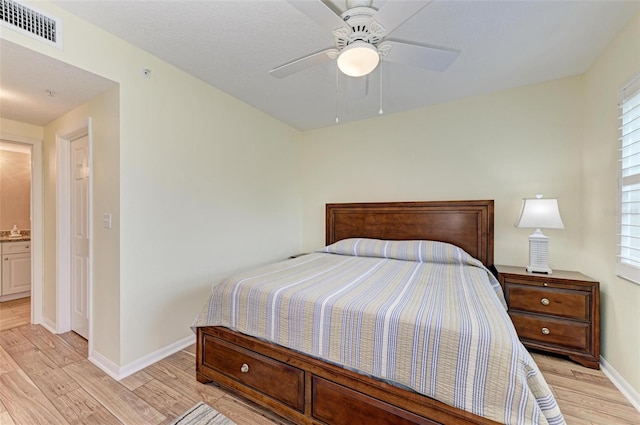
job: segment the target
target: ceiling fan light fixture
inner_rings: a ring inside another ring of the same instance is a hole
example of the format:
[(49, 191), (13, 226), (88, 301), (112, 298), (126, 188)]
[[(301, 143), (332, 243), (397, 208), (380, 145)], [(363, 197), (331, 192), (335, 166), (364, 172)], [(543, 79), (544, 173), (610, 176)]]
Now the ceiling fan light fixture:
[(359, 77), (364, 76), (372, 72), (377, 66), (380, 60), (380, 58), (376, 47), (368, 43), (361, 41), (356, 41), (343, 49), (337, 60), (337, 67), (345, 74), (352, 77)]

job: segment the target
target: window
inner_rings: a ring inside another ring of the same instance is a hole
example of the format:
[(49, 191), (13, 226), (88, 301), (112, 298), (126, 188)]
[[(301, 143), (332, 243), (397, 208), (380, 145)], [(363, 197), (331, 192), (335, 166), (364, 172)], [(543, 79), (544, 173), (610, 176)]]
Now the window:
[(640, 74), (639, 74), (622, 88), (619, 95), (620, 121), (619, 125), (620, 157), (620, 172), (619, 179), (620, 197), (617, 274), (640, 285)]

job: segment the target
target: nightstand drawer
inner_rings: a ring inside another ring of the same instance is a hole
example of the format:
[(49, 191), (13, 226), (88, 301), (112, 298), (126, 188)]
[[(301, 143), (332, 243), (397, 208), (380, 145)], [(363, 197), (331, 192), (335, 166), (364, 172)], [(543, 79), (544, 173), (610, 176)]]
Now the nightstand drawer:
[(590, 296), (590, 292), (582, 291), (572, 291), (559, 289), (520, 285), (507, 282), (509, 294), (509, 309), (530, 312), (576, 319), (586, 321), (590, 320), (590, 309), (591, 303)]
[(545, 344), (549, 344), (583, 351), (589, 347), (590, 342), (589, 338), (590, 326), (588, 323), (584, 323), (567, 320), (548, 318), (550, 317), (539, 317), (511, 311), (509, 313), (518, 334), (521, 339), (535, 341)]

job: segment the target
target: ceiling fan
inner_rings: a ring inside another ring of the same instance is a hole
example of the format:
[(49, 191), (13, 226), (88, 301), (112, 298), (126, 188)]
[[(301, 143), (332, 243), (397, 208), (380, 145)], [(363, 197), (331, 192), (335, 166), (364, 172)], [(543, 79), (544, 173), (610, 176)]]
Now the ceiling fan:
[(384, 40), (388, 35), (430, 3), (431, 0), (420, 1), (416, 0), (406, 1), (388, 0), (377, 10), (371, 7), (373, 0), (346, 0), (347, 11), (339, 15), (321, 0), (289, 1), (292, 5), (323, 27), (331, 31), (334, 39), (335, 47), (305, 56), (272, 69), (269, 74), (277, 78), (282, 78), (327, 61), (336, 60), (338, 68), (344, 73), (352, 77), (366, 76), (376, 68), (380, 60), (410, 65), (434, 71), (444, 71), (458, 57), (458, 52), (451, 50), (398, 41)]

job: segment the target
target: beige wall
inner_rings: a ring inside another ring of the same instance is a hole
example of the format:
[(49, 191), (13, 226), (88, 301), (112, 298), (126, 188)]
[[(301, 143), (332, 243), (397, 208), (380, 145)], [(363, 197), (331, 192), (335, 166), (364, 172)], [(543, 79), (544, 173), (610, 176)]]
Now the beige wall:
[(603, 357), (628, 383), (635, 390), (636, 394), (640, 394), (640, 285), (619, 278), (615, 275), (617, 218), (618, 140), (618, 89), (640, 71), (640, 14), (638, 14), (614, 40), (584, 75), (584, 84), (582, 182), (583, 249), (581, 259), (581, 267), (583, 271), (601, 282), (602, 314), (601, 339)]
[(28, 124), (16, 121), (10, 120), (0, 117), (0, 134), (9, 136), (11, 135), (23, 138), (43, 140), (44, 128), (40, 126)]
[(56, 323), (56, 279), (58, 255), (65, 255), (57, 252), (57, 187), (58, 181), (57, 158), (57, 137), (65, 135), (86, 125), (91, 117), (91, 142), (90, 146), (91, 162), (91, 211), (92, 215), (91, 250), (93, 261), (91, 270), (93, 303), (92, 308), (92, 349), (117, 364), (120, 354), (119, 348), (120, 294), (119, 221), (114, 220), (111, 230), (102, 228), (102, 211), (108, 211), (118, 218), (119, 211), (119, 86), (116, 86), (45, 126), (43, 152), (44, 198), (44, 253), (43, 316), (52, 323)]
[(175, 69), (151, 62), (154, 77), (141, 83), (125, 97), (125, 89), (121, 91), (121, 224), (121, 299), (124, 364), (190, 333), (188, 326), (209, 292), (211, 284), (230, 272), (253, 265), (286, 258), (300, 249), (300, 225), (298, 175), (298, 131)]
[(522, 198), (541, 193), (548, 197), (558, 197), (565, 230), (544, 230), (550, 238), (550, 267), (574, 269), (578, 267), (582, 223), (580, 195), (581, 179), (581, 126), (582, 82), (580, 76), (473, 98), (355, 123), (306, 132), (302, 135), (303, 212), (304, 216), (303, 245), (308, 251), (324, 244), (324, 204), (328, 202), (401, 201), (476, 199), (495, 199), (495, 263), (500, 264), (526, 265), (528, 260), (528, 236), (532, 229), (516, 229), (513, 225), (519, 212)]
[[(113, 143), (101, 145), (106, 151), (92, 153), (93, 169), (102, 176), (94, 181), (93, 232), (105, 241), (93, 264), (95, 286), (109, 291), (105, 299), (94, 297), (94, 312), (101, 317), (95, 320), (93, 338), (94, 350), (115, 366), (123, 368), (176, 342), (193, 336), (189, 326), (216, 280), (234, 270), (287, 257), (300, 249), (300, 215), (298, 173), (299, 154), (298, 131), (237, 100), (166, 63), (81, 20), (48, 2), (38, 2), (37, 7), (64, 19), (64, 50), (48, 46), (2, 27), (0, 35), (8, 40), (119, 83), (119, 133)], [(47, 129), (47, 146), (45, 150), (45, 204), (50, 207), (55, 202), (51, 184), (55, 179), (55, 165), (49, 141), (58, 124), (51, 124)], [(45, 267), (49, 272), (56, 264), (50, 239), (45, 246)], [(102, 213), (113, 213), (114, 230), (100, 229)], [(145, 79), (140, 71), (144, 68), (152, 69), (152, 79)], [(45, 219), (46, 235), (51, 236), (51, 217)], [(55, 289), (48, 282), (44, 292), (48, 298)], [(47, 303), (47, 317), (55, 313)], [(107, 163), (100, 169), (105, 154)], [(96, 194), (105, 192), (101, 201)]]
[(27, 230), (31, 229), (30, 218), (31, 163), (31, 155), (27, 152), (18, 152), (10, 150), (5, 150), (0, 147), (0, 230), (11, 230), (15, 224), (19, 230)]

